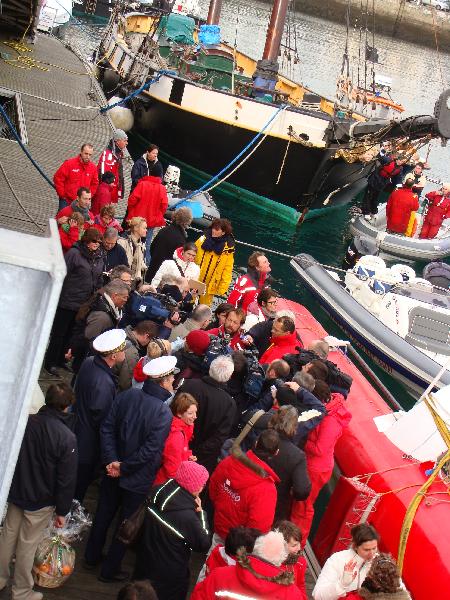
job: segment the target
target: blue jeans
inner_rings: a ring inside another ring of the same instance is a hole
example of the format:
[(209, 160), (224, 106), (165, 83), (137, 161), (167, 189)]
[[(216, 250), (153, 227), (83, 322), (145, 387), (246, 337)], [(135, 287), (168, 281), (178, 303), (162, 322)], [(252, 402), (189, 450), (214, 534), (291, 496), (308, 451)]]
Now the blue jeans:
[(145, 260), (145, 261), (147, 268), (149, 267), (151, 258), (150, 250), (151, 240), (152, 242), (154, 228), (149, 227), (147, 230), (146, 239)]
[(69, 203), (63, 198), (59, 198), (58, 201), (58, 212), (69, 205)]

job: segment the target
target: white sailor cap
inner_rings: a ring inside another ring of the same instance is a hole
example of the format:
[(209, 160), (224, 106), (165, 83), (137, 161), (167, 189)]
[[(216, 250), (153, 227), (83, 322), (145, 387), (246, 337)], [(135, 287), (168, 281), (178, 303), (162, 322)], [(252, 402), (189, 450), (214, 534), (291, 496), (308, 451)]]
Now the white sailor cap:
[(179, 373), (179, 369), (175, 366), (177, 362), (176, 357), (172, 356), (162, 356), (149, 361), (143, 368), (143, 373), (152, 379), (157, 379), (162, 378), (171, 374), (175, 374)]
[(106, 331), (95, 338), (93, 342), (93, 348), (102, 355), (107, 355), (122, 351), (125, 349), (126, 343), (126, 334), (124, 330), (120, 329), (115, 329)]

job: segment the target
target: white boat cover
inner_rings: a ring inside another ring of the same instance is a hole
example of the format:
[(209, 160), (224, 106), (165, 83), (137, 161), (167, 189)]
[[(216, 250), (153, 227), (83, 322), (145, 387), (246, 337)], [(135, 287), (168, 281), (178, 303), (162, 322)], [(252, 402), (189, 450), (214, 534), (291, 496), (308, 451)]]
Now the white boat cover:
[[(431, 413), (423, 401), (418, 403), (410, 410), (404, 413), (396, 413), (398, 420), (385, 430), (384, 433), (392, 443), (396, 445), (401, 451), (419, 461), (434, 461), (448, 448), (437, 428)], [(450, 430), (450, 386), (446, 386), (432, 395), (439, 415)]]

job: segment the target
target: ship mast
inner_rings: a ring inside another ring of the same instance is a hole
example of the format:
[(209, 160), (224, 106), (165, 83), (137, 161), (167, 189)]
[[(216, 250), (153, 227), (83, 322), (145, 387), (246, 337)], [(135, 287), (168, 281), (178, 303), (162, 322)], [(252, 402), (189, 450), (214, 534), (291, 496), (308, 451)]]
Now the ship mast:
[(211, 0), (210, 4), (206, 23), (209, 25), (218, 25), (219, 23), (222, 5), (222, 0)]
[(262, 59), (258, 61), (256, 69), (253, 77), (255, 90), (253, 95), (264, 95), (264, 89), (269, 92), (273, 91), (278, 80), (278, 57), (280, 53), (280, 47), (285, 25), (288, 7), (290, 0), (275, 0), (272, 10), (271, 16), (267, 31), (265, 45)]

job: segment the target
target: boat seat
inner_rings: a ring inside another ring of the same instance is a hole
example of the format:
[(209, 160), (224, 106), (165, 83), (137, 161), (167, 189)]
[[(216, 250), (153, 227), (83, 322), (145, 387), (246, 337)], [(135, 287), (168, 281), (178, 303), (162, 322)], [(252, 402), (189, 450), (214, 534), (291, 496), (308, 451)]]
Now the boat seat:
[(390, 269), (393, 273), (401, 275), (403, 281), (410, 281), (416, 278), (416, 275), (414, 269), (407, 265), (399, 264), (393, 264)]
[(373, 272), (371, 276), (378, 273), (386, 270), (386, 265), (385, 261), (381, 258), (377, 256), (367, 255), (361, 257), (358, 261), (355, 266), (355, 271), (357, 272), (359, 267)]
[(450, 355), (450, 315), (420, 306), (412, 308), (409, 314), (409, 330), (404, 339), (415, 346), (437, 354)]

